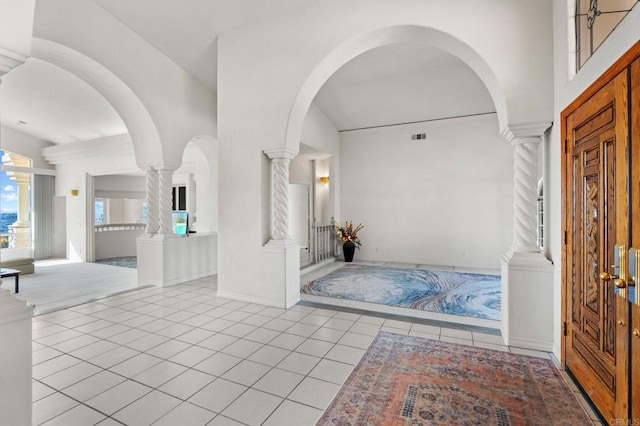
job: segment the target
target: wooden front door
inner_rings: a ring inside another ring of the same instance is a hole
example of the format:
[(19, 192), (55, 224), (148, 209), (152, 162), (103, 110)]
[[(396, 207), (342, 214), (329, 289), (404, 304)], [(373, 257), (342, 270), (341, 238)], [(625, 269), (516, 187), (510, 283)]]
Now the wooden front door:
[(609, 272), (614, 260), (614, 245), (629, 244), (628, 137), (628, 71), (624, 69), (566, 117), (565, 125), (566, 161), (565, 215), (566, 219), (565, 308), (565, 364), (600, 412), (606, 419), (627, 418), (629, 413), (628, 400), (629, 393), (628, 356), (628, 301), (616, 294), (614, 280), (601, 280), (601, 272)]
[[(630, 68), (630, 91), (631, 99), (630, 103), (631, 113), (631, 150), (632, 154), (631, 169), (631, 191), (632, 209), (631, 233), (632, 237), (631, 246), (640, 249), (640, 59), (635, 59)], [(640, 293), (640, 280), (636, 279), (635, 288), (629, 292), (631, 315), (631, 350), (630, 359), (632, 371), (630, 384), (631, 392), (631, 420), (628, 424), (633, 425), (640, 425)], [(640, 276), (640, 271), (636, 271), (636, 275)], [(636, 267), (640, 267), (637, 263)]]

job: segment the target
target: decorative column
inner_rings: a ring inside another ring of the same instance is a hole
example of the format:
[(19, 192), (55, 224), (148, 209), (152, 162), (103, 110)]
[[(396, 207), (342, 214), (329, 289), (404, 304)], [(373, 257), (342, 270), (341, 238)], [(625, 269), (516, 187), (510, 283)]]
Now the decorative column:
[(546, 129), (550, 127), (550, 123), (532, 123), (530, 124), (509, 126), (502, 134), (514, 147), (513, 206), (513, 243), (511, 249), (502, 259), (501, 296), (501, 324), (502, 334), (506, 344), (519, 347), (547, 351), (553, 350), (553, 320), (554, 316), (553, 273), (552, 263), (541, 253), (537, 245), (536, 225), (537, 209), (537, 185), (539, 173), (539, 147)]
[(285, 148), (280, 149), (264, 150), (265, 154), (272, 160), (271, 173), (271, 241), (281, 241), (290, 240), (289, 233), (289, 163), (295, 157), (296, 153)]
[(278, 282), (284, 282), (284, 288), (277, 303), (281, 306), (287, 308), (300, 301), (300, 252), (299, 245), (290, 239), (289, 228), (289, 163), (298, 153), (286, 148), (277, 148), (263, 151), (271, 160), (271, 201), (270, 205), (271, 225), (271, 239), (263, 249), (272, 252), (271, 256), (273, 264), (280, 264), (284, 265), (283, 275), (277, 277)]
[(511, 143), (514, 148), (514, 182), (513, 245), (512, 250), (516, 252), (528, 252), (535, 253), (540, 251), (537, 242), (537, 195), (539, 146), (541, 141), (541, 136), (535, 137), (512, 137)]
[(147, 214), (147, 220), (145, 232), (149, 235), (154, 235), (158, 232), (159, 222), (159, 178), (158, 171), (152, 167), (146, 171), (146, 192)]
[[(184, 280), (184, 271), (180, 271), (181, 275), (177, 274), (172, 260), (180, 256), (190, 256), (193, 249), (193, 244), (181, 245), (176, 245), (179, 240), (173, 232), (172, 223), (172, 176), (175, 169), (170, 165), (145, 166), (146, 174), (146, 185), (148, 212), (147, 224), (144, 234), (137, 238), (137, 255), (138, 261), (137, 274), (139, 286), (152, 285), (162, 286), (175, 284), (196, 278), (192, 276)], [(198, 266), (194, 266), (197, 271)]]
[(159, 229), (158, 233), (165, 236), (173, 234), (172, 225), (172, 192), (173, 184), (172, 180), (173, 170), (169, 169), (158, 169), (159, 181)]

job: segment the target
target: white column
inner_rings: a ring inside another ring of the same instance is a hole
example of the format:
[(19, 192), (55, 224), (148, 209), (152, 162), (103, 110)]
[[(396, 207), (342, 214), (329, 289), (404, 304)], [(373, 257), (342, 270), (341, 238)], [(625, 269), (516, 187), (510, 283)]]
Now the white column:
[(158, 169), (159, 179), (159, 228), (158, 233), (162, 235), (173, 235), (172, 224), (172, 191), (173, 185), (172, 180), (173, 170), (169, 169)]
[(17, 184), (18, 190), (18, 214), (17, 221), (13, 225), (20, 227), (29, 227), (29, 197), (30, 175), (25, 173), (16, 173), (9, 177)]
[(271, 240), (281, 241), (289, 240), (289, 163), (295, 156), (295, 152), (287, 149), (273, 149), (264, 151), (272, 161), (271, 174)]
[(272, 160), (271, 175), (271, 201), (270, 205), (271, 223), (271, 239), (263, 249), (271, 252), (273, 264), (280, 264), (284, 265), (283, 275), (277, 279), (284, 284), (284, 288), (279, 299), (279, 305), (287, 308), (300, 301), (300, 256), (299, 245), (290, 239), (289, 228), (289, 163), (298, 154), (294, 151), (284, 148), (264, 150), (267, 156)]
[[(17, 298), (6, 289), (0, 289), (0, 339), (3, 343), (0, 352), (0, 398), (1, 424), (23, 426), (31, 425), (32, 407), (32, 326), (33, 306)], [(13, 285), (13, 278), (9, 278), (12, 289)]]
[(534, 137), (513, 137), (511, 143), (514, 148), (514, 181), (513, 243), (512, 250), (518, 252), (539, 252), (537, 241), (537, 195), (539, 146), (541, 141), (541, 136)]
[(545, 131), (551, 123), (533, 123), (531, 124), (509, 126), (502, 135), (512, 144), (514, 151), (513, 206), (513, 243), (509, 252), (502, 257), (501, 280), (501, 331), (506, 344), (524, 348), (548, 351), (553, 350), (553, 320), (554, 316), (553, 271), (552, 263), (541, 253), (537, 245), (536, 225), (537, 205), (537, 187), (539, 168), (539, 146)]
[(158, 232), (159, 222), (159, 178), (158, 171), (153, 168), (149, 168), (146, 172), (146, 192), (147, 214), (146, 233), (150, 235), (154, 235)]

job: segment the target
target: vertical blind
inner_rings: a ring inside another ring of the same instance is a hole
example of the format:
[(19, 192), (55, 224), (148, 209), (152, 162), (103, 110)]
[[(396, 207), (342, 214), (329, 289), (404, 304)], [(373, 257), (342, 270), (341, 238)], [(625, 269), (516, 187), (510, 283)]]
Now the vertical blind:
[(54, 182), (54, 176), (40, 175), (34, 175), (33, 180), (33, 205), (32, 209), (34, 234), (34, 258), (37, 260), (51, 258), (52, 254), (53, 226), (53, 216)]

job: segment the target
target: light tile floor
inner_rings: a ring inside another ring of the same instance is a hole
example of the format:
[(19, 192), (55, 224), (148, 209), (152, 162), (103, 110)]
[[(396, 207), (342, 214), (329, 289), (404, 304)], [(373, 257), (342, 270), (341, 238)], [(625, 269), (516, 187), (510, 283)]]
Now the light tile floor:
[[(239, 425), (296, 426), (313, 425), (335, 395), (378, 331), (383, 330), (544, 357), (550, 354), (507, 347), (499, 335), (437, 325), (311, 306), (297, 305), (288, 310), (216, 298), (216, 277), (165, 288), (147, 288), (35, 317), (33, 321), (33, 424), (50, 426), (121, 425), (141, 426), (148, 425)], [(601, 424), (583, 399), (583, 405), (595, 424)], [(571, 390), (580, 396), (573, 384)]]

